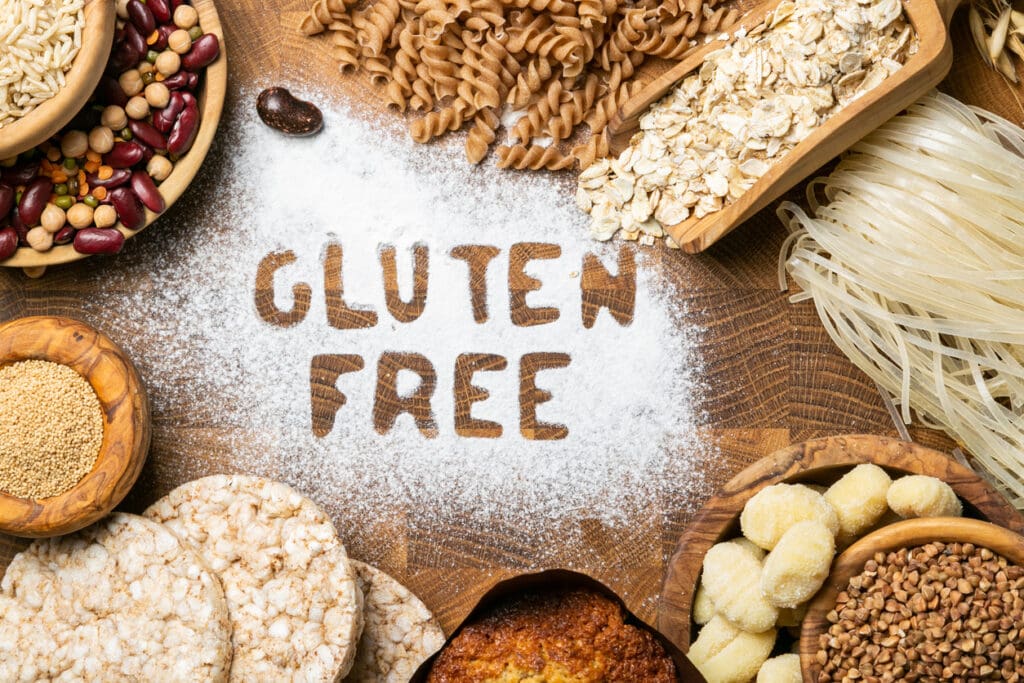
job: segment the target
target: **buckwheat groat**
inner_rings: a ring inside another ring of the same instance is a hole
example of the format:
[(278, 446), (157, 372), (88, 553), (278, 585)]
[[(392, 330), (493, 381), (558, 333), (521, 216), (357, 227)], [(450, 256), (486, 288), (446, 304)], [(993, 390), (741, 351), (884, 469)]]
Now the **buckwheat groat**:
[(230, 675), (233, 681), (275, 680), (336, 681), (351, 669), (362, 624), (362, 598), (345, 551), (329, 518), (312, 502), (284, 484), (253, 477), (217, 475), (186, 483), (155, 503), (144, 514), (159, 521), (196, 546), (223, 583), (233, 630), (234, 657)]
[(118, 513), (71, 536), (37, 541), (13, 559), (0, 586), (0, 680), (227, 681), (231, 660), (231, 634), (226, 599), (220, 583), (198, 554), (164, 527), (136, 515)]
[(351, 683), (404, 683), (409, 680), (419, 665), (443, 646), (445, 639), (444, 633), (424, 604), (412, 593), (387, 574), (367, 564), (353, 560), (351, 562), (364, 597), (364, 626), (353, 667), (345, 681)]

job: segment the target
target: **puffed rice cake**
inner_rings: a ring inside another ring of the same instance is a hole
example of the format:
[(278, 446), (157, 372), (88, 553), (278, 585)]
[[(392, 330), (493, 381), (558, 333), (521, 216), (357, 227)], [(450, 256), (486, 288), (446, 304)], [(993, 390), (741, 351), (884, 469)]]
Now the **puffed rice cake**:
[(431, 613), (419, 598), (389, 575), (370, 565), (352, 559), (358, 582), (364, 596), (364, 629), (357, 648), (356, 660), (351, 672), (345, 679), (346, 683), (406, 683), (423, 661), (443, 646), (445, 639), (443, 631)]
[(227, 681), (231, 658), (231, 631), (227, 603), (220, 583), (196, 551), (163, 526), (135, 515), (117, 513), (70, 536), (36, 541), (11, 561), (0, 587), (0, 681), (60, 680), (147, 681)]
[(233, 631), (234, 656), (230, 676), (231, 681), (336, 681), (349, 672), (355, 657), (356, 645), (363, 626), (362, 598), (345, 550), (330, 519), (314, 503), (285, 484), (250, 476), (214, 475), (182, 485), (148, 508), (144, 515), (161, 522), (197, 547), (224, 585)]

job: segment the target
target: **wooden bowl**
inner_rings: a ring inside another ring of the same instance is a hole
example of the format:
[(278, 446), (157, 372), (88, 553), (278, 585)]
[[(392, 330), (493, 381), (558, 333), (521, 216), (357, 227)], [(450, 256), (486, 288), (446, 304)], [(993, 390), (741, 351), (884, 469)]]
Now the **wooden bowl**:
[[(201, 86), (197, 96), (201, 112), (200, 127), (191, 149), (175, 163), (172, 173), (158, 187), (165, 201), (167, 210), (182, 196), (198, 172), (211, 147), (222, 114), (227, 85), (228, 68), (223, 30), (213, 0), (193, 0), (192, 4), (198, 12), (203, 31), (217, 35), (221, 45), (220, 57), (206, 68)], [(0, 261), (0, 266), (36, 269), (76, 261), (91, 255), (76, 252), (71, 244), (54, 247), (46, 252), (38, 252), (28, 247), (19, 248), (15, 254), (5, 261)], [(160, 216), (146, 208), (146, 223), (138, 230), (128, 230), (118, 222), (117, 227), (128, 239), (153, 223)], [(68, 119), (78, 112), (77, 108)]]
[(94, 91), (102, 75), (111, 52), (115, 30), (115, 0), (86, 0), (84, 8), (84, 24), (79, 52), (65, 76), (65, 85), (55, 96), (39, 105), (25, 116), (0, 128), (0, 159), (10, 158), (43, 142), (56, 133), (80, 111)]
[(0, 531), (20, 537), (48, 537), (72, 532), (103, 518), (123, 499), (138, 477), (146, 457), (150, 441), (150, 410), (145, 390), (131, 361), (109, 338), (81, 322), (57, 317), (25, 317), (0, 326), (0, 366), (31, 359), (51, 361), (69, 366), (88, 381), (99, 398), (103, 413), (103, 441), (93, 470), (66, 493), (42, 500), (29, 500), (0, 493)]
[(821, 668), (815, 658), (818, 648), (819, 636), (828, 630), (830, 625), (825, 616), (834, 608), (838, 593), (846, 588), (850, 579), (862, 571), (866, 562), (877, 552), (890, 552), (904, 547), (912, 548), (936, 541), (968, 543), (987, 548), (1019, 566), (1024, 566), (1024, 537), (1005, 528), (973, 519), (957, 518), (927, 518), (903, 521), (886, 526), (861, 538), (839, 556), (823, 586), (811, 602), (802, 625), (800, 643), (801, 667), (805, 683), (815, 683)]
[(830, 485), (857, 464), (873, 463), (882, 467), (892, 476), (923, 474), (941, 479), (949, 484), (963, 501), (965, 516), (985, 520), (1020, 533), (1024, 532), (1024, 519), (1006, 499), (975, 473), (940, 452), (914, 444), (872, 435), (855, 435), (826, 438), (793, 445), (765, 457), (739, 473), (725, 485), (719, 494), (711, 498), (681, 537), (669, 562), (660, 600), (657, 625), (660, 630), (686, 652), (697, 629), (691, 618), (692, 601), (699, 581), (704, 556), (711, 546), (739, 535), (739, 516), (746, 502), (764, 487), (779, 483), (801, 483)]

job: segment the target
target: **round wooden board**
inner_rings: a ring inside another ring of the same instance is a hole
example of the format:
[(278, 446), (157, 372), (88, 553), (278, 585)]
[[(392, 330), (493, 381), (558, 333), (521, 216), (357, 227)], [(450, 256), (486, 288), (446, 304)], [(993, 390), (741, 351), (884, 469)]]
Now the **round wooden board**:
[(851, 435), (814, 440), (784, 448), (760, 460), (733, 477), (703, 508), (680, 539), (668, 566), (660, 601), (657, 621), (659, 629), (683, 650), (688, 650), (692, 633), (691, 608), (705, 554), (714, 544), (739, 535), (739, 515), (747, 501), (762, 489), (777, 483), (797, 483), (830, 484), (856, 464), (872, 462), (886, 469), (890, 475), (919, 474), (934, 476), (948, 483), (965, 503), (965, 516), (979, 518), (1020, 533), (1024, 530), (1024, 518), (997, 492), (975, 473), (938, 451), (915, 444), (872, 435)]

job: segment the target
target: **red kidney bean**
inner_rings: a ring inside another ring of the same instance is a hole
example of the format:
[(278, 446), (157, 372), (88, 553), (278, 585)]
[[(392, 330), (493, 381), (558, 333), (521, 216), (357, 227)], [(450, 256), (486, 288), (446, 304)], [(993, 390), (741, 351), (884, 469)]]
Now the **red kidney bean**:
[(174, 91), (187, 87), (188, 83), (188, 71), (181, 70), (165, 79), (163, 83), (169, 90)]
[(171, 4), (172, 10), (183, 4), (185, 4), (186, 0), (171, 0)]
[(114, 207), (121, 223), (130, 230), (139, 230), (145, 223), (145, 213), (143, 204), (129, 187), (119, 187), (108, 194), (111, 203)]
[(168, 136), (167, 145), (167, 151), (172, 154), (180, 156), (188, 151), (194, 142), (199, 126), (199, 112), (198, 105), (194, 97), (188, 94), (185, 98), (185, 107)]
[(25, 225), (21, 219), (17, 210), (15, 210), (12, 215), (11, 226), (16, 232), (18, 237), (18, 241), (21, 246), (27, 246), (27, 235), (29, 231), (29, 227)]
[(195, 71), (204, 67), (211, 63), (219, 56), (220, 50), (219, 40), (216, 35), (210, 33), (206, 33), (192, 43), (191, 49), (181, 59), (182, 68), (191, 71)]
[(101, 103), (109, 105), (125, 106), (129, 98), (121, 87), (117, 79), (109, 75), (104, 75), (101, 79), (96, 90), (96, 95)]
[(0, 184), (0, 220), (4, 220), (11, 211), (14, 205), (15, 193), (13, 187), (5, 184)]
[(162, 151), (166, 150), (167, 144), (165, 136), (152, 125), (144, 121), (134, 119), (129, 121), (129, 128), (134, 138), (154, 149)]
[(62, 245), (70, 243), (74, 237), (76, 230), (70, 226), (65, 226), (56, 233), (54, 237), (54, 244), (58, 245)]
[(132, 23), (125, 25), (121, 43), (115, 50), (109, 66), (116, 74), (135, 67), (145, 56), (148, 49), (144, 38)]
[(136, 171), (132, 174), (131, 183), (131, 188), (139, 200), (148, 208), (152, 211), (159, 214), (165, 210), (166, 206), (165, 202), (163, 198), (149, 174), (143, 171)]
[(131, 171), (127, 169), (115, 169), (109, 179), (100, 179), (96, 174), (87, 174), (87, 182), (90, 188), (97, 187), (103, 187), (109, 190), (125, 185), (131, 180)]
[(22, 222), (27, 226), (33, 226), (37, 224), (53, 189), (53, 185), (49, 178), (39, 177), (28, 184), (22, 195), (21, 200), (18, 205), (18, 212)]
[(0, 261), (5, 260), (14, 254), (18, 247), (19, 240), (17, 231), (12, 227), (8, 227), (0, 230)]
[(86, 228), (78, 231), (74, 238), (74, 250), (83, 254), (114, 254), (120, 251), (124, 243), (124, 236), (115, 228)]
[(145, 155), (143, 146), (137, 142), (133, 141), (118, 141), (114, 145), (111, 151), (104, 156), (104, 162), (109, 165), (115, 168), (129, 168), (137, 164), (142, 161)]
[(185, 100), (181, 93), (173, 92), (167, 106), (154, 112), (152, 125), (158, 131), (165, 134), (170, 132), (179, 115), (183, 111), (185, 104)]
[(146, 4), (156, 21), (162, 24), (171, 21), (172, 15), (172, 11), (168, 0), (147, 0)]
[(39, 167), (39, 162), (32, 162), (1, 170), (0, 172), (0, 180), (6, 184), (13, 186), (26, 185), (38, 175)]
[(147, 6), (138, 0), (130, 0), (127, 4), (127, 11), (130, 20), (144, 37), (148, 37), (156, 28), (156, 21), (152, 12)]
[(157, 40), (150, 46), (150, 49), (160, 52), (166, 49), (168, 43), (168, 39), (171, 33), (175, 31), (177, 27), (174, 24), (158, 26), (156, 30), (157, 34)]

